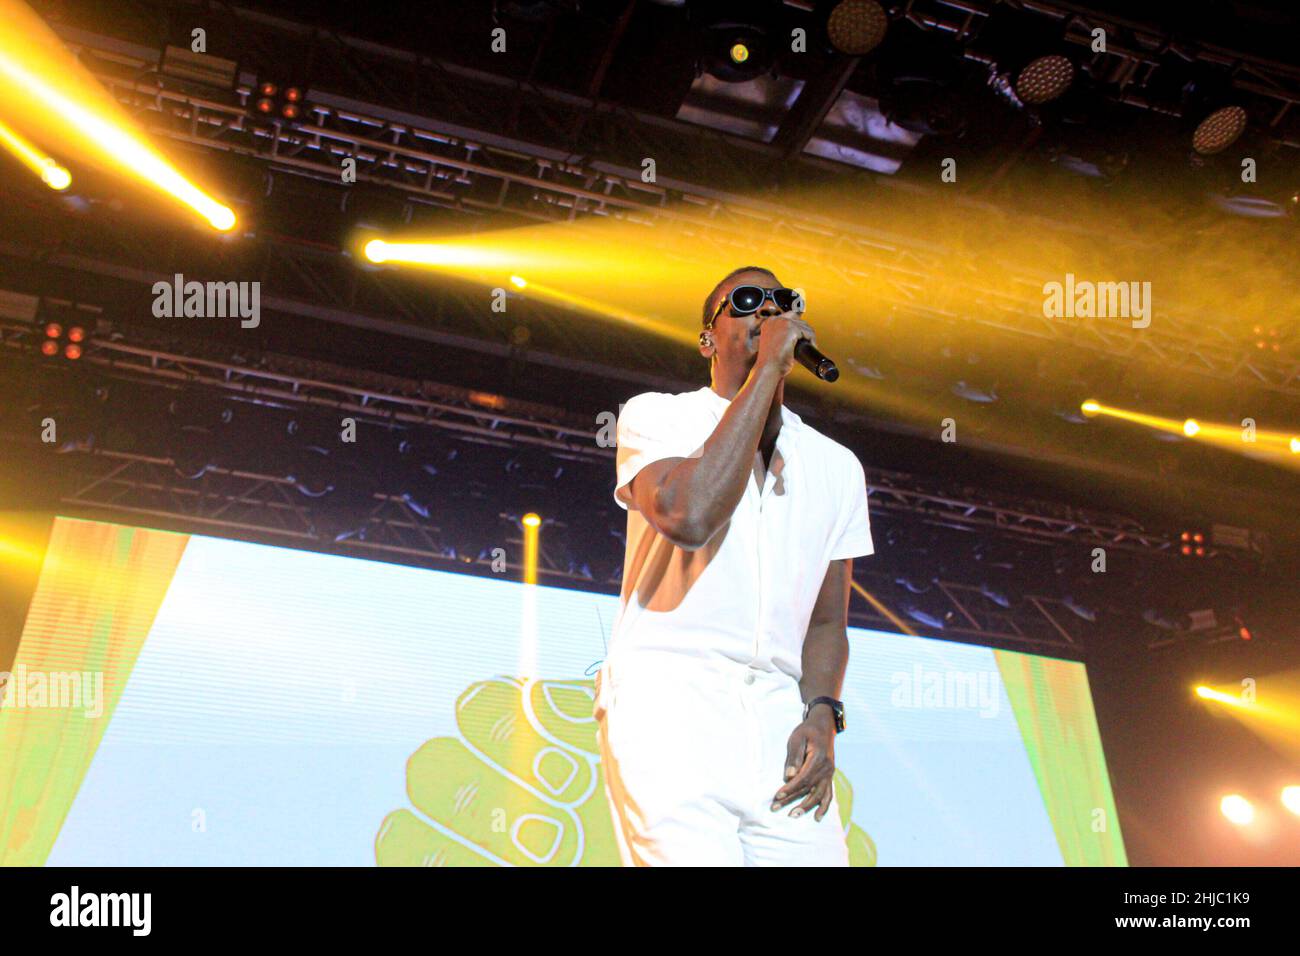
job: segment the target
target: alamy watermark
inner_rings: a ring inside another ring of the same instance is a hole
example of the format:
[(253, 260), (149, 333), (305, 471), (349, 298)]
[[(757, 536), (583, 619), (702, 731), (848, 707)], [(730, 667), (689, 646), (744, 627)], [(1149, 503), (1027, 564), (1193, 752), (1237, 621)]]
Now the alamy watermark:
[(239, 317), (241, 328), (256, 328), (260, 323), (260, 281), (201, 282), (196, 280), (186, 281), (183, 274), (176, 273), (171, 282), (157, 281), (152, 288), (154, 299), (152, 310), (155, 317), (164, 318), (194, 317), (205, 318)]
[(1107, 318), (1131, 318), (1133, 328), (1146, 329), (1151, 323), (1151, 283), (1147, 281), (1096, 282), (1076, 279), (1073, 273), (1066, 273), (1064, 282), (1049, 281), (1043, 285), (1043, 315), (1048, 318)]
[(891, 695), (891, 704), (895, 707), (910, 709), (977, 709), (982, 717), (991, 718), (998, 715), (1002, 695), (1000, 674), (993, 671), (959, 671), (950, 669), (934, 670), (924, 668), (917, 662), (910, 672), (896, 672), (890, 676), (894, 689)]
[(86, 718), (97, 718), (103, 715), (104, 697), (104, 676), (102, 671), (49, 672), (29, 669), (21, 664), (12, 672), (0, 670), (0, 708), (25, 709), (82, 709)]

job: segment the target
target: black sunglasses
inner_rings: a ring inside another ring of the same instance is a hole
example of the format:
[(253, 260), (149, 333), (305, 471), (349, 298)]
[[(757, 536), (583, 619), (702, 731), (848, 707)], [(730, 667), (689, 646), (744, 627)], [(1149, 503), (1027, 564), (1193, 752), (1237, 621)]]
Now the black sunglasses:
[(752, 285), (744, 285), (735, 287), (718, 305), (709, 323), (711, 327), (726, 304), (730, 303), (734, 314), (740, 316), (752, 314), (758, 311), (769, 298), (784, 312), (795, 310), (796, 305), (802, 307), (802, 296), (795, 290), (783, 287), (768, 289)]

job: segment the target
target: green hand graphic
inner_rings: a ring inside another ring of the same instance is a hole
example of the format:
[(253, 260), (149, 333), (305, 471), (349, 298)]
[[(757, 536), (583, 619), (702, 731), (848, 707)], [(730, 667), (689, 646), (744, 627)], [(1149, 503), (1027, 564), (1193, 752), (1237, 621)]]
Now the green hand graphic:
[[(537, 680), (500, 677), (472, 684), (457, 700), (455, 712), (459, 737), (431, 738), (407, 762), (407, 793), (417, 813), (404, 807), (393, 811), (383, 821), (375, 842), (376, 863), (381, 866), (463, 866), (486, 865), (559, 866), (616, 866), (620, 863), (599, 763), (593, 707), (594, 681)], [(843, 823), (849, 824), (850, 861), (855, 866), (875, 866), (877, 852), (867, 833), (848, 822), (853, 791), (842, 773), (836, 770), (835, 783)]]

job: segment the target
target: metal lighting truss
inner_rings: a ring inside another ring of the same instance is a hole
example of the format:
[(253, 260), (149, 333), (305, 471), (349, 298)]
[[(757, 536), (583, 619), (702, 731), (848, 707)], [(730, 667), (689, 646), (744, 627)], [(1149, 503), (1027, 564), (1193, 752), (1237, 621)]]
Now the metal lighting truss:
[[(323, 542), (314, 529), (314, 517), (310, 506), (285, 477), (213, 467), (195, 481), (179, 477), (169, 459), (99, 449), (63, 456), (75, 480), (59, 503), (59, 512), (93, 519), (130, 522), (153, 521), (192, 533), (269, 540), (282, 546), (308, 548), (326, 547), (353, 556), (463, 569), (438, 525), (413, 513), (399, 497), (376, 493), (356, 533), (336, 542)], [(1011, 609), (990, 606), (975, 586), (944, 580), (938, 583), (951, 622), (938, 634), (957, 640), (998, 641), (1073, 654), (1082, 653), (1083, 628), (1063, 600), (1043, 595), (1028, 595)], [(558, 563), (542, 535), (539, 545), (539, 580), (544, 584), (593, 586), (606, 591), (618, 588), (618, 573), (603, 581), (594, 581)], [(849, 622), (855, 626), (897, 629), (887, 616), (854, 601)], [(867, 591), (882, 592), (891, 586), (889, 574), (859, 569), (854, 575)], [(508, 555), (505, 574), (515, 578), (520, 571), (521, 540), (517, 537), (502, 540)], [(475, 572), (490, 573), (491, 561), (487, 558), (473, 562)], [(917, 631), (931, 630), (916, 624)]]
[[(193, 146), (254, 158), (280, 170), (337, 183), (342, 159), (356, 159), (358, 181), (388, 185), (419, 201), (469, 213), (505, 212), (539, 222), (566, 222), (579, 229), (585, 217), (613, 217), (645, 226), (645, 242), (669, 251), (682, 231), (722, 248), (753, 252), (753, 235), (764, 234), (771, 252), (870, 287), (872, 294), (903, 314), (976, 323), (1005, 334), (1093, 350), (1124, 362), (1151, 361), (1167, 371), (1181, 371), (1293, 395), (1300, 394), (1300, 359), (1257, 351), (1226, 323), (1170, 309), (1138, 333), (1125, 318), (1096, 318), (1085, 321), (1044, 316), (1041, 303), (1042, 276), (1018, 276), (1024, 297), (980, 286), (979, 273), (961, 255), (902, 236), (662, 177), (657, 184), (643, 183), (637, 170), (613, 167), (519, 140), (316, 90), (311, 94), (310, 117), (293, 126), (255, 121), (242, 105), (163, 88), (151, 76), (158, 54), (149, 48), (73, 31), (73, 43), (132, 68), (133, 78), (102, 72), (99, 78), (156, 135)], [(379, 70), (395, 52), (330, 35), (338, 46), (323, 44), (316, 54), (346, 56), (352, 73)], [(441, 63), (440, 82), (446, 95), (468, 94), (497, 78)], [(936, 304), (930, 291), (939, 277), (953, 292), (947, 301), (972, 303), (972, 310)], [(737, 236), (736, 221), (764, 227)], [(272, 29), (250, 17), (242, 25), (252, 31)], [(806, 251), (812, 237), (815, 249), (834, 248), (832, 253)], [(587, 102), (587, 108), (608, 121), (611, 117)], [(239, 95), (246, 100), (253, 88), (246, 82)], [(1042, 228), (1061, 229), (1067, 226), (1041, 222)], [(586, 339), (580, 331), (568, 330), (575, 339)], [(549, 108), (557, 103), (538, 92)], [(289, 28), (277, 20), (276, 32)]]
[[(176, 354), (114, 340), (91, 339), (81, 361), (114, 376), (171, 385), (188, 384), (229, 392), (233, 396), (325, 408), (382, 426), (396, 422), (445, 430), (458, 435), (544, 449), (557, 456), (611, 466), (615, 450), (598, 445), (596, 430), (555, 410), (463, 389), (389, 376), (376, 376), (318, 362), (300, 360), (266, 361), (260, 367)], [(1131, 519), (1043, 502), (1008, 502), (967, 492), (960, 494), (929, 486), (907, 474), (865, 467), (873, 512), (910, 514), (932, 524), (1003, 535), (1041, 543), (1064, 543), (1144, 553), (1172, 553), (1176, 547), (1169, 537), (1146, 529)], [(0, 346), (10, 353), (35, 350), (40, 331), (21, 323), (0, 321)]]

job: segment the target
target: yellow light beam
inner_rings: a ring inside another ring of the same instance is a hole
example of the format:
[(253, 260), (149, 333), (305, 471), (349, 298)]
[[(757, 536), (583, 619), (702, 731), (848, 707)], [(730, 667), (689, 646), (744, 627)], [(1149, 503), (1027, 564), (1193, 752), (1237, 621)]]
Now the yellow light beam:
[(531, 512), (523, 516), (522, 521), (524, 536), (524, 584), (537, 584), (539, 533), (541, 521), (539, 514)]
[(916, 636), (916, 632), (891, 610), (864, 588), (855, 580), (851, 580), (851, 586), (858, 593), (879, 613), (888, 619), (901, 633), (912, 636)]
[(54, 159), (41, 153), (37, 148), (4, 123), (0, 123), (0, 142), (18, 159), (51, 188), (57, 191), (65, 189), (71, 184), (71, 173)]
[(1207, 423), (1195, 418), (1188, 418), (1181, 421), (1103, 405), (1095, 400), (1089, 399), (1080, 404), (1080, 410), (1088, 417), (1107, 416), (1171, 434), (1177, 434), (1242, 454), (1266, 457), (1276, 461), (1284, 454), (1289, 458), (1289, 453), (1300, 453), (1300, 440), (1291, 433), (1256, 429), (1253, 441), (1245, 441), (1245, 430), (1239, 425)]
[(215, 228), (225, 232), (235, 227), (235, 213), (194, 185), (131, 129), (130, 119), (35, 13), (15, 0), (0, 0), (0, 101), (9, 110), (21, 113), (31, 126), (40, 125), (48, 135), (42, 137), (80, 155), (92, 155), (108, 165), (165, 192), (197, 211)]

